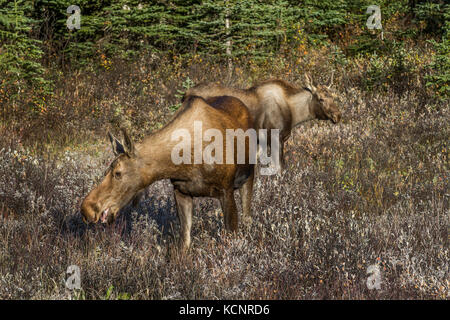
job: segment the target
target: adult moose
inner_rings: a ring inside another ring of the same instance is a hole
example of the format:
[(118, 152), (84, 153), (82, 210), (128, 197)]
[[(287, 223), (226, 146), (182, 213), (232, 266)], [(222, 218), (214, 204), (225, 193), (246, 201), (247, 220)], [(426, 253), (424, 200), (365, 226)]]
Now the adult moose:
[(268, 129), (268, 134), (267, 138), (270, 142), (270, 129), (280, 129), (279, 142), (279, 159), (278, 163), (283, 164), (285, 160), (283, 156), (284, 152), (283, 147), (284, 143), (289, 137), (293, 128), (306, 121), (314, 119), (326, 120), (330, 120), (334, 123), (340, 122), (341, 114), (334, 101), (334, 96), (330, 89), (332, 78), (329, 86), (319, 85), (316, 87), (309, 76), (305, 75), (305, 84), (303, 88), (298, 88), (286, 81), (277, 79), (264, 81), (248, 89), (243, 89), (231, 88), (212, 83), (206, 83), (200, 84), (191, 88), (186, 92), (185, 97), (192, 95), (202, 97), (206, 99), (217, 96), (221, 96), (225, 95), (239, 98), (247, 107), (251, 114), (256, 129)]
[[(219, 130), (225, 138), (227, 129), (241, 129), (245, 131), (254, 126), (247, 108), (239, 99), (232, 97), (215, 97), (206, 101), (202, 98), (190, 96), (184, 102), (181, 109), (169, 123), (158, 131), (148, 136), (140, 144), (134, 144), (123, 129), (124, 143), (120, 142), (110, 134), (111, 143), (116, 157), (107, 170), (101, 183), (87, 195), (81, 206), (81, 213), (85, 222), (99, 222), (110, 223), (115, 220), (119, 210), (135, 198), (142, 190), (155, 181), (163, 179), (170, 179), (174, 187), (177, 212), (181, 226), (181, 247), (184, 251), (188, 249), (191, 241), (190, 234), (193, 211), (193, 197), (205, 196), (219, 198), (224, 215), (224, 223), (227, 230), (237, 231), (238, 225), (238, 219), (237, 210), (234, 198), (234, 190), (240, 188), (249, 183), (248, 178), (253, 174), (254, 164), (249, 163), (250, 140), (234, 148), (233, 153), (236, 160), (238, 148), (245, 148), (246, 160), (242, 163), (225, 163), (221, 164), (190, 161), (186, 163), (175, 164), (172, 155), (173, 150), (180, 143), (173, 139), (174, 133), (183, 131), (195, 136), (193, 125), (195, 121), (201, 121), (203, 130)], [(195, 138), (192, 144), (190, 140), (188, 148), (205, 148), (201, 142), (199, 147)], [(242, 200), (244, 207), (251, 207), (247, 203), (252, 199), (248, 197)], [(223, 148), (223, 158), (227, 157), (227, 148)]]

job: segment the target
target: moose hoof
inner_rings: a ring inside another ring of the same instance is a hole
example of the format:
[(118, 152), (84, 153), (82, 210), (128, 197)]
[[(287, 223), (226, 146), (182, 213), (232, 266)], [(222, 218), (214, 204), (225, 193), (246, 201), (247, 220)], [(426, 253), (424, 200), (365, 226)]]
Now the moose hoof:
[(185, 254), (189, 251), (190, 246), (190, 242), (185, 241), (181, 241), (179, 245), (179, 250), (180, 254), (184, 255)]
[(248, 227), (252, 225), (253, 221), (252, 217), (250, 216), (243, 216), (242, 221), (242, 223), (243, 225)]

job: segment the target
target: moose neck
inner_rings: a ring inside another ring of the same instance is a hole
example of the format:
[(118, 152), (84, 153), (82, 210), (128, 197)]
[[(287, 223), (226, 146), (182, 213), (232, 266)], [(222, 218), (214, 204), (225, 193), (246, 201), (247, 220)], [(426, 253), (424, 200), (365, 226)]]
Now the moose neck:
[(146, 187), (156, 181), (164, 179), (178, 178), (180, 171), (178, 166), (174, 164), (171, 158), (171, 153), (174, 143), (171, 139), (171, 134), (165, 130), (161, 130), (146, 137), (141, 143), (136, 146), (138, 156), (141, 169), (141, 173), (145, 181)]
[(292, 120), (291, 127), (293, 128), (298, 125), (306, 121), (311, 120), (315, 118), (313, 110), (313, 97), (310, 91), (306, 90), (306, 89), (290, 97), (288, 102), (290, 107), (292, 116)]

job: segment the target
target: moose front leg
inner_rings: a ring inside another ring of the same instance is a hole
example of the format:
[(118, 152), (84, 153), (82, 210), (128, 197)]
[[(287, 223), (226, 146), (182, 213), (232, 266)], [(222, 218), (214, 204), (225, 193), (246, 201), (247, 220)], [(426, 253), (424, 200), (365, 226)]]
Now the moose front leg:
[(280, 173), (284, 170), (285, 166), (284, 151), (284, 142), (286, 138), (284, 134), (279, 132), (276, 135), (272, 136), (272, 134), (269, 130), (268, 134), (268, 138), (270, 149), (270, 157), (272, 170), (276, 170), (276, 173)]
[(243, 211), (242, 222), (247, 225), (251, 225), (252, 221), (251, 207), (252, 199), (253, 188), (254, 178), (254, 171), (253, 169), (251, 174), (247, 180), (241, 187), (239, 190), (241, 198), (242, 206)]
[(285, 170), (287, 166), (287, 162), (285, 156), (285, 145), (287, 145), (286, 142), (289, 138), (290, 137), (290, 133), (288, 132), (281, 132), (279, 138), (279, 143), (278, 147), (279, 153), (279, 158), (280, 172), (284, 171)]
[(238, 231), (238, 216), (236, 204), (234, 198), (234, 191), (232, 187), (231, 189), (225, 190), (223, 194), (220, 199), (222, 208), (224, 215), (224, 221), (226, 230), (231, 231)]
[(280, 137), (279, 142), (278, 149), (279, 147), (279, 159), (278, 157), (279, 172), (283, 172), (286, 167), (286, 164), (284, 154), (284, 142), (283, 138)]
[(182, 252), (186, 252), (189, 249), (191, 241), (191, 235), (190, 237), (192, 223), (193, 207), (193, 200), (191, 196), (184, 194), (177, 190), (174, 190), (177, 208), (177, 212), (180, 223), (181, 228), (180, 235), (181, 233), (180, 247)]

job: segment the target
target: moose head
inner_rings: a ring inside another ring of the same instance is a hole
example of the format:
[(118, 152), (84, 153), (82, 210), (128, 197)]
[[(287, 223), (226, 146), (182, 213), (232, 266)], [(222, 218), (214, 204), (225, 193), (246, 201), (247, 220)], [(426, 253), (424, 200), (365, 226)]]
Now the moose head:
[(330, 120), (334, 123), (340, 122), (341, 117), (341, 113), (338, 108), (334, 101), (336, 97), (331, 90), (331, 82), (329, 86), (322, 85), (314, 86), (311, 78), (305, 73), (305, 89), (311, 92), (313, 97), (312, 104), (312, 110), (315, 115), (317, 119), (324, 120)]
[(145, 173), (143, 174), (144, 164), (132, 141), (125, 130), (121, 128), (124, 138), (122, 143), (108, 131), (108, 136), (111, 142), (113, 152), (116, 157), (111, 163), (105, 172), (103, 179), (100, 184), (87, 195), (81, 206), (81, 213), (84, 221), (96, 223), (100, 220), (103, 223), (110, 223), (114, 221), (120, 209), (127, 205), (146, 185)]

